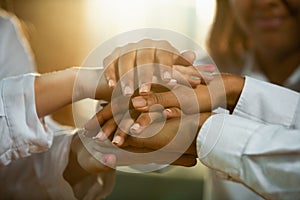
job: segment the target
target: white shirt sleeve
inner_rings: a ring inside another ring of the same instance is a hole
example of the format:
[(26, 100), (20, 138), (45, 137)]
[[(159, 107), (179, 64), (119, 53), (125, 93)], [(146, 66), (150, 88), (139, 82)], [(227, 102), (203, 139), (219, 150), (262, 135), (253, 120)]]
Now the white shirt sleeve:
[(221, 114), (214, 115), (205, 122), (201, 129), (197, 139), (197, 150), (199, 158), (203, 164), (220, 172), (224, 177), (241, 183), (265, 198), (272, 199), (294, 199), (298, 197), (300, 192), (300, 119), (299, 93), (283, 88), (266, 83), (254, 80), (247, 77), (244, 89), (233, 115)]
[(300, 123), (295, 123), (300, 121), (300, 115), (296, 113), (297, 108), (299, 111), (300, 104), (300, 100), (299, 93), (286, 88), (265, 82), (260, 81), (246, 76), (244, 88), (242, 92), (239, 100), (233, 112), (233, 115), (241, 116), (241, 117), (268, 124), (276, 124), (284, 126), (288, 128), (300, 128)]
[[(20, 23), (17, 17), (4, 11), (0, 7), (0, 97), (0, 175), (1, 185), (0, 189), (1, 199), (73, 199), (78, 196), (82, 199), (95, 199), (104, 197), (110, 193), (114, 184), (114, 171), (106, 172), (98, 176), (93, 175), (83, 180), (72, 190), (71, 186), (63, 179), (63, 172), (68, 162), (70, 144), (72, 136), (66, 133), (61, 135), (56, 136), (56, 131), (63, 128), (55, 124), (47, 116), (45, 119), (47, 126), (38, 119), (35, 108), (33, 83), (35, 75), (31, 74), (5, 79), (6, 77), (19, 75), (35, 71), (33, 55), (30, 46), (22, 32)], [(46, 153), (35, 154), (47, 150), (51, 146), (53, 140), (53, 145)], [(52, 133), (55, 135), (53, 139)]]
[(52, 148), (48, 151), (43, 153), (33, 155), (24, 159), (20, 159), (12, 162), (9, 166), (0, 169), (0, 175), (1, 185), (0, 189), (1, 197), (5, 199), (66, 199), (70, 200), (75, 199), (101, 199), (107, 196), (113, 190), (115, 176), (115, 172), (112, 170), (99, 175), (100, 176), (91, 175), (82, 180), (73, 188), (69, 184), (63, 177), (63, 173), (68, 163), (70, 147), (73, 135), (72, 131), (67, 130), (57, 133), (54, 139)]
[(27, 40), (22, 31), (21, 24), (16, 16), (5, 11), (0, 8), (0, 78), (1, 80), (6, 77), (13, 76), (34, 72), (35, 70), (34, 56), (32, 52), (29, 44)]
[(0, 146), (0, 165), (1, 167), (8, 164), (13, 160), (19, 159), (30, 155), (34, 153), (38, 153), (46, 150), (51, 146), (53, 137), (52, 132), (47, 130), (46, 128), (37, 116), (35, 105), (34, 90), (34, 83), (35, 75), (31, 74), (7, 78), (0, 81), (0, 89), (1, 93), (0, 100), (0, 121), (1, 125)]

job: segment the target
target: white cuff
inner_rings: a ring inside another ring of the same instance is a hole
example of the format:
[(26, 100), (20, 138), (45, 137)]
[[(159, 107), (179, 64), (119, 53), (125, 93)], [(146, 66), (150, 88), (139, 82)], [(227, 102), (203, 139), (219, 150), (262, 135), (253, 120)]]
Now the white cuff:
[(247, 119), (255, 120), (256, 121), (267, 124), (275, 124), (284, 126), (288, 128), (294, 125), (294, 119), (297, 107), (299, 106), (299, 93), (276, 85), (261, 81), (248, 77), (246, 77), (244, 87), (239, 100), (233, 112), (233, 115), (237, 115)]
[[(210, 117), (203, 125), (198, 135), (197, 140), (197, 148), (198, 156), (201, 162), (205, 165), (211, 168), (219, 171), (224, 172), (230, 176), (235, 177), (240, 177), (241, 161), (241, 157), (243, 153), (245, 147), (249, 139), (254, 131), (259, 127), (257, 123), (236, 116), (224, 114), (217, 114)], [(237, 123), (238, 120), (242, 125), (240, 127)]]
[(4, 165), (8, 164), (10, 161), (31, 155), (33, 153), (38, 153), (47, 150), (52, 144), (53, 135), (51, 131), (47, 131), (38, 117), (36, 112), (34, 90), (34, 81), (36, 75), (32, 74), (25, 75), (7, 78), (1, 81), (0, 116), (1, 124), (3, 125), (1, 138), (0, 159), (0, 163)]

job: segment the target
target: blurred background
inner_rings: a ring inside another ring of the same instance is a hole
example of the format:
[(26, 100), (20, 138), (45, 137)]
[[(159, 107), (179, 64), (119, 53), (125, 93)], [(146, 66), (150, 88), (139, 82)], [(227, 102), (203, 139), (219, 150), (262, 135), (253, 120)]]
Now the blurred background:
[[(67, 67), (81, 65), (90, 52), (98, 45), (115, 35), (123, 32), (141, 28), (162, 28), (171, 30), (187, 36), (192, 39), (205, 48), (205, 39), (214, 15), (214, 0), (2, 0), (3, 3), (8, 10), (14, 13), (24, 22), (28, 38), (34, 52), (38, 71), (42, 73), (63, 69)], [(117, 183), (114, 192), (106, 199), (202, 199), (203, 181), (206, 172), (204, 167), (199, 164), (192, 168), (174, 167), (167, 169), (164, 173), (160, 172), (147, 174), (137, 174), (118, 172)], [(55, 113), (54, 118), (62, 124), (70, 125), (74, 125), (72, 117), (72, 107), (69, 106)]]

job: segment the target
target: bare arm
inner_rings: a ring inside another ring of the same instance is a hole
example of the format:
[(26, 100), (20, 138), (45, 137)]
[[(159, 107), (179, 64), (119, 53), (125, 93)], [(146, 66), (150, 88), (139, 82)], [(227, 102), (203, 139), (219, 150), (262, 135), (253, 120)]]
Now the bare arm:
[(46, 74), (36, 77), (35, 84), (35, 96), (36, 108), (38, 116), (41, 117), (50, 114), (59, 109), (73, 102), (75, 102), (85, 98), (89, 98), (109, 100), (111, 95), (112, 90), (107, 85), (105, 79), (101, 78), (101, 70), (96, 69), (74, 68), (70, 68), (65, 70)]

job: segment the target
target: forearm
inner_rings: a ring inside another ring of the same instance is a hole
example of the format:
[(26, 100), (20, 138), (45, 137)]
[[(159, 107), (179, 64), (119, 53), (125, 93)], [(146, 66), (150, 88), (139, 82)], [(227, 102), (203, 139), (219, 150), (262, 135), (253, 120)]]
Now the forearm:
[(110, 100), (111, 95), (112, 91), (108, 86), (102, 74), (102, 70), (95, 68), (71, 68), (65, 70), (47, 74), (42, 75), (36, 78), (35, 83), (35, 100), (37, 113), (40, 118), (44, 116), (50, 114), (59, 109), (73, 102), (75, 102), (85, 98), (101, 99), (106, 100)]
[(70, 104), (72, 101), (73, 88), (76, 77), (76, 71), (72, 68), (66, 70), (42, 75), (36, 78), (34, 83), (35, 95), (35, 100), (37, 113), (40, 118), (51, 113), (66, 105)]
[(244, 86), (244, 78), (242, 77), (229, 74), (219, 74), (214, 76), (214, 78), (209, 84), (205, 85), (198, 85), (194, 90), (195, 94), (196, 94), (200, 112), (209, 112), (219, 107), (228, 108), (232, 112), (238, 101)]

